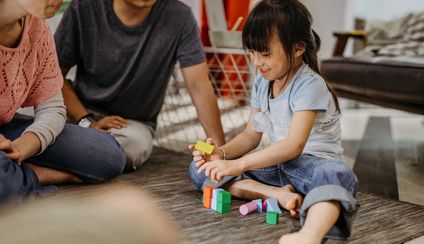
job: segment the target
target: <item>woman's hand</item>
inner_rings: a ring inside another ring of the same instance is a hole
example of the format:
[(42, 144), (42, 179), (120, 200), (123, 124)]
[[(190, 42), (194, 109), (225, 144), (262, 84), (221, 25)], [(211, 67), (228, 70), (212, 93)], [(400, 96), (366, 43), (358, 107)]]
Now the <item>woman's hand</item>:
[(23, 160), (23, 158), (22, 154), (17, 146), (11, 141), (0, 134), (0, 151), (4, 151), (9, 159), (16, 161), (19, 165)]
[(111, 128), (120, 129), (128, 126), (128, 121), (123, 118), (119, 116), (106, 116), (101, 119), (97, 121), (93, 121), (93, 122), (90, 127), (95, 129), (103, 131), (107, 133), (111, 133)]
[(216, 159), (218, 160), (213, 160), (209, 162), (204, 163), (203, 165), (199, 167), (198, 172), (199, 173), (203, 171), (204, 171), (206, 176), (208, 176), (211, 180), (213, 182), (222, 180), (224, 176), (238, 176), (242, 174), (243, 172), (241, 165), (238, 160), (228, 160)]
[(208, 138), (206, 141), (207, 144), (214, 145), (214, 149), (211, 154), (212, 155), (206, 155), (205, 153), (195, 149), (195, 144), (191, 144), (187, 147), (191, 150), (192, 150), (193, 160), (198, 168), (199, 167), (201, 166), (205, 163), (209, 161), (220, 159), (223, 159), (223, 155), (221, 150), (220, 150), (218, 145), (212, 138)]

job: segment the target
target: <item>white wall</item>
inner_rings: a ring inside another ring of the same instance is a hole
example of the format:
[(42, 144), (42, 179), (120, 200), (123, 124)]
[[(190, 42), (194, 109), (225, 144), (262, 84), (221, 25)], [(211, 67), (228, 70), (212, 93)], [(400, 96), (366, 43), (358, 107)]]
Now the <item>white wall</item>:
[(388, 20), (405, 15), (412, 12), (424, 11), (424, 0), (355, 0), (354, 9), (354, 14), (359, 17), (367, 19), (375, 19)]
[[(405, 15), (406, 14), (412, 12), (424, 11), (424, 0), (300, 0), (309, 10), (313, 14), (314, 22), (313, 28), (318, 32), (322, 40), (322, 48), (319, 54), (320, 59), (326, 58), (331, 56), (335, 41), (335, 38), (331, 36), (334, 31), (351, 30), (354, 28), (354, 19), (358, 17), (366, 19), (377, 19), (388, 20)], [(350, 53), (351, 47), (349, 44), (346, 53)]]
[(319, 35), (322, 41), (321, 45), (321, 49), (318, 55), (320, 59), (331, 57), (335, 43), (335, 39), (332, 35), (334, 31), (339, 31), (349, 29), (351, 29), (351, 23), (348, 23), (345, 17), (347, 13), (346, 12), (347, 7), (349, 3), (348, 0), (300, 0), (308, 9), (311, 13), (313, 17), (313, 28)]

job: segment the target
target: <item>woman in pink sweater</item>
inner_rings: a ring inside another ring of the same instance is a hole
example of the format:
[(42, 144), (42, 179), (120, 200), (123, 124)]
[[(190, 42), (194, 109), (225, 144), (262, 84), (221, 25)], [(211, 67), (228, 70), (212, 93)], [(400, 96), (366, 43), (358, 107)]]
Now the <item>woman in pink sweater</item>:
[[(55, 50), (54, 40), (50, 31), (43, 19), (52, 17), (61, 6), (63, 0), (0, 0), (0, 203), (13, 198), (46, 193), (56, 188), (46, 185), (81, 182), (101, 182), (106, 181), (120, 174), (123, 170), (125, 163), (125, 157), (121, 149), (112, 136), (93, 130), (65, 123), (66, 115), (61, 89), (63, 78), (60, 71)], [(22, 107), (34, 107), (35, 117), (22, 115), (15, 112)]]

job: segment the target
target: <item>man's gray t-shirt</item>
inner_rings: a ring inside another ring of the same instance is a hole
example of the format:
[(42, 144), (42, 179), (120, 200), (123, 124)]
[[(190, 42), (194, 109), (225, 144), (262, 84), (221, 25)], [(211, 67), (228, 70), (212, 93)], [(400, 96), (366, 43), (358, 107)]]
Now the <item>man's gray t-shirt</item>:
[(112, 6), (112, 0), (72, 0), (70, 6), (65, 12), (61, 22), (55, 34), (55, 39), (60, 66), (70, 68), (77, 64), (77, 73), (74, 86), (78, 96), (85, 106), (98, 112), (108, 115), (119, 115), (125, 118), (141, 121), (155, 127), (157, 117), (163, 103), (168, 82), (177, 60), (182, 68), (198, 64), (206, 60), (199, 34), (197, 23), (189, 7), (176, 0), (158, 0), (147, 19), (140, 25), (132, 27), (125, 26), (117, 17)]

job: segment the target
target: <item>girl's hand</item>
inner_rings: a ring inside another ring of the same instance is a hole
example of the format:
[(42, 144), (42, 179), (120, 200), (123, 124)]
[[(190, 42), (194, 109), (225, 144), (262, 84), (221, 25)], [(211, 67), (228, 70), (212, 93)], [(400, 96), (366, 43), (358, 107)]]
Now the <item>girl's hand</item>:
[(219, 160), (214, 160), (203, 164), (198, 170), (198, 173), (204, 171), (206, 176), (210, 178), (212, 182), (222, 180), (224, 176), (238, 176), (242, 174), (243, 173), (243, 169), (241, 168), (241, 164), (236, 160), (225, 160), (217, 159)]
[(16, 161), (19, 165), (22, 161), (22, 155), (20, 151), (17, 146), (13, 144), (13, 142), (6, 138), (2, 135), (0, 133), (0, 151), (4, 151), (9, 159)]
[(211, 155), (206, 155), (205, 153), (195, 149), (195, 144), (191, 144), (187, 147), (191, 150), (192, 150), (193, 160), (198, 168), (199, 167), (201, 166), (205, 163), (209, 161), (221, 159), (223, 159), (223, 156), (221, 150), (220, 151), (218, 144), (211, 138), (206, 139), (206, 143), (213, 145), (214, 145), (214, 149)]

